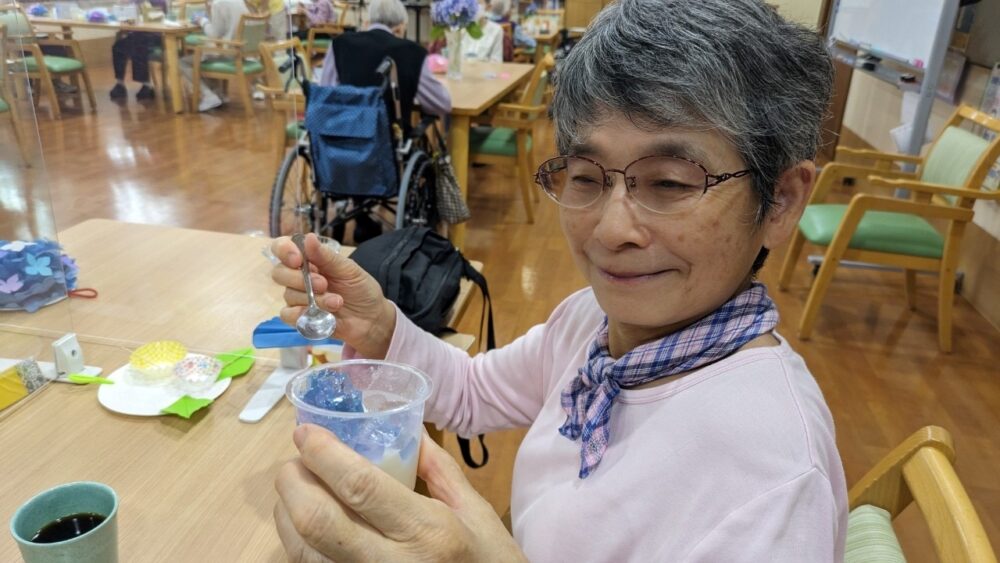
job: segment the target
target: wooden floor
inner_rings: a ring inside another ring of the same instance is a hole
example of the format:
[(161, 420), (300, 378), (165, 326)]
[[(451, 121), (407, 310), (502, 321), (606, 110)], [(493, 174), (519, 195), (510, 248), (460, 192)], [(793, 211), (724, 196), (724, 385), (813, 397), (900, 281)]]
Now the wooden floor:
[[(955, 352), (941, 355), (936, 346), (936, 278), (919, 275), (917, 312), (906, 309), (901, 275), (853, 270), (839, 270), (829, 293), (812, 341), (798, 342), (792, 329), (801, 313), (812, 276), (804, 259), (788, 293), (772, 292), (782, 314), (781, 331), (806, 360), (824, 392), (836, 422), (838, 439), (849, 485), (855, 482), (888, 450), (922, 425), (939, 424), (954, 433), (958, 455), (958, 470), (995, 546), (1000, 547), (1000, 338), (1000, 334), (959, 297), (955, 309)], [(112, 84), (109, 69), (93, 69), (99, 104), (96, 115), (68, 109), (59, 123), (42, 110), (37, 117), (44, 163), (36, 156), (31, 170), (20, 166), (8, 123), (0, 119), (0, 239), (46, 236), (92, 216), (240, 233), (267, 230), (267, 199), (274, 170), (270, 116), (261, 106), (253, 119), (245, 118), (238, 103), (211, 114), (174, 116), (165, 112), (162, 103), (113, 105), (106, 96)], [(526, 224), (511, 170), (489, 167), (474, 169), (470, 175), (472, 220), (469, 224), (466, 255), (483, 262), (494, 300), (498, 341), (505, 344), (546, 318), (554, 306), (584, 282), (574, 269), (558, 228), (555, 206), (543, 198), (534, 225)], [(492, 456), (488, 468), (467, 473), (500, 513), (507, 510), (513, 457), (523, 432), (513, 431), (488, 436)], [(896, 522), (910, 561), (931, 561), (933, 551), (916, 508), (911, 508)], [(783, 249), (778, 249), (760, 276), (773, 288)], [(552, 153), (551, 133), (535, 144), (539, 157)], [(459, 331), (475, 332), (478, 314), (467, 314)]]

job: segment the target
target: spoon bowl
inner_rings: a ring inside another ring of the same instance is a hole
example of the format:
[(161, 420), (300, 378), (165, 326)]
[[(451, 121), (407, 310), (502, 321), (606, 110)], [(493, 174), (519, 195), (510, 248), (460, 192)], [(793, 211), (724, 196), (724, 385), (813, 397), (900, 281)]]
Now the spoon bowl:
[(311, 340), (322, 340), (331, 336), (336, 326), (336, 318), (332, 313), (320, 309), (316, 303), (315, 296), (311, 281), (311, 273), (304, 246), (304, 234), (294, 234), (292, 240), (298, 248), (302, 257), (301, 271), (308, 300), (308, 306), (306, 310), (296, 321), (296, 330), (305, 338)]

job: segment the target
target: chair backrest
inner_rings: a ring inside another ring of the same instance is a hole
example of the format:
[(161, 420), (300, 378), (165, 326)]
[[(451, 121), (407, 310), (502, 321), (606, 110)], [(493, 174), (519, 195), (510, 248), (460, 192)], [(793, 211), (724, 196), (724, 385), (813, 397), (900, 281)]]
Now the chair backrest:
[[(297, 36), (287, 40), (274, 42), (262, 42), (259, 46), (261, 61), (265, 70), (265, 82), (268, 87), (284, 89), (287, 82), (291, 75), (292, 69), (290, 63), (285, 71), (280, 68), (291, 61), (289, 51), (296, 54), (301, 59), (307, 79), (311, 78), (311, 67), (304, 48)], [(296, 81), (292, 80), (288, 91), (302, 92)]]
[(332, 3), (335, 16), (334, 21), (338, 26), (342, 27), (346, 25), (347, 18), (350, 8), (346, 2), (334, 1)]
[(0, 25), (6, 26), (6, 34), (7, 40), (14, 42), (26, 42), (33, 43), (36, 39), (33, 27), (27, 15), (19, 5), (13, 4), (4, 6), (0, 6)]
[(545, 101), (545, 93), (549, 83), (549, 76), (555, 65), (554, 56), (550, 53), (537, 63), (521, 96), (520, 104), (525, 105), (542, 105)]
[(915, 500), (924, 516), (940, 561), (996, 562), (996, 558), (981, 522), (953, 466), (955, 455), (951, 435), (944, 428), (929, 426), (919, 430), (894, 449), (852, 487), (849, 494), (851, 512), (867, 504), (887, 511), (893, 519)]
[[(986, 174), (1000, 155), (1000, 121), (967, 105), (963, 104), (957, 109), (933, 144), (920, 170), (920, 179), (924, 182), (956, 186), (976, 190), (982, 189)], [(951, 204), (969, 207), (975, 202), (972, 198), (945, 197)], [(985, 136), (964, 128), (963, 125), (970, 125), (992, 132), (992, 140), (988, 140)]]
[(201, 14), (207, 16), (208, 6), (207, 0), (174, 0), (173, 6), (176, 11), (178, 21), (187, 21), (193, 14)]
[(266, 40), (269, 18), (267, 14), (260, 13), (250, 14), (242, 14), (240, 20), (236, 35), (235, 40), (243, 42), (242, 51), (245, 56), (251, 55), (256, 57), (259, 53), (259, 45)]

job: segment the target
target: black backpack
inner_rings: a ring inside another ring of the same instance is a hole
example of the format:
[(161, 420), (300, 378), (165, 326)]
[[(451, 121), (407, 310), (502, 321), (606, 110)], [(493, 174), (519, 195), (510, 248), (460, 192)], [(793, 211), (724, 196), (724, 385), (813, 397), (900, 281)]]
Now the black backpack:
[[(481, 289), (484, 300), (484, 315), (487, 321), (486, 350), (495, 349), (495, 339), (491, 303), (485, 278), (463, 256), (448, 239), (425, 227), (413, 226), (388, 232), (361, 243), (350, 257), (377, 280), (387, 298), (394, 302), (407, 317), (419, 327), (436, 335), (451, 331), (445, 324), (449, 312), (458, 296), (461, 277), (468, 278)], [(469, 440), (459, 437), (459, 443), (463, 458), (470, 467), (477, 468), (487, 464), (488, 454), (483, 435), (478, 436), (483, 453), (482, 461), (477, 463), (471, 456)]]

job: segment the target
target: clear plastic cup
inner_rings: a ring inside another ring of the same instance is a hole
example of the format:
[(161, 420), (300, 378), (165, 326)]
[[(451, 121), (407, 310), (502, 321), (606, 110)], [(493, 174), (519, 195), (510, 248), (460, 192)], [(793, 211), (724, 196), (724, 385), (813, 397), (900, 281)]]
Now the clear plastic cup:
[(417, 462), (422, 430), (424, 405), (433, 385), (427, 376), (412, 366), (377, 360), (350, 360), (336, 363), (319, 365), (294, 377), (286, 386), (286, 395), (295, 407), (297, 424), (309, 423), (321, 426), (331, 431), (344, 443), (410, 488), (415, 486)]

